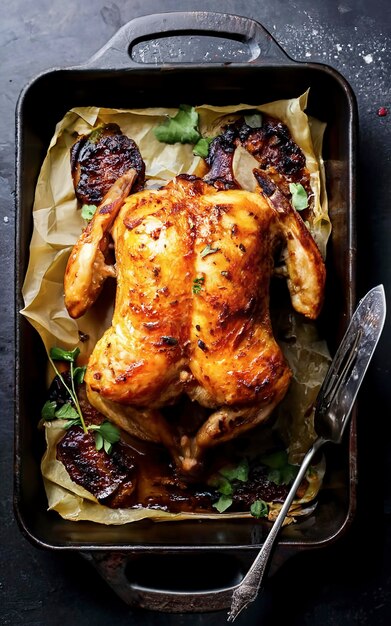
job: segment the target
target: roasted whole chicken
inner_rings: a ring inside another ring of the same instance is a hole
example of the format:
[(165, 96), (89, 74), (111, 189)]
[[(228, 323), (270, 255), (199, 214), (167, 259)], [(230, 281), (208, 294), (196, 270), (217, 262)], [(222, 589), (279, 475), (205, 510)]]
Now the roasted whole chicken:
[[(161, 444), (167, 448), (180, 471), (189, 476), (198, 474), (208, 449), (239, 436), (267, 419), (286, 394), (291, 380), (291, 371), (273, 334), (269, 310), (269, 289), (276, 259), (282, 257), (286, 265), (287, 283), (294, 310), (314, 320), (322, 308), (325, 278), (324, 262), (314, 241), (299, 215), (292, 207), (286, 194), (262, 163), (253, 171), (258, 184), (255, 192), (237, 189), (230, 167), (231, 146), (220, 145), (206, 179), (183, 175), (178, 176), (162, 188), (139, 191), (140, 171), (134, 166), (121, 173), (103, 198), (93, 218), (76, 243), (69, 258), (64, 281), (66, 307), (72, 317), (81, 317), (95, 301), (107, 276), (116, 277), (117, 289), (112, 324), (95, 346), (88, 363), (85, 379), (88, 399), (95, 408), (124, 430), (141, 439)], [(184, 403), (179, 417), (171, 417), (171, 411), (184, 397), (189, 400)], [(107, 253), (111, 239), (114, 243), (115, 265), (109, 262)]]

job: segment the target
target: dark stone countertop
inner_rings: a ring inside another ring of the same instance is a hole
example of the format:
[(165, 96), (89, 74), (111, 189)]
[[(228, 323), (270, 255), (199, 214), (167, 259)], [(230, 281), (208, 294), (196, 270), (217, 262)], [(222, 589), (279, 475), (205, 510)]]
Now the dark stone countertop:
[[(133, 610), (121, 601), (79, 555), (39, 550), (28, 542), (19, 531), (13, 512), (14, 325), (14, 271), (15, 105), (21, 89), (40, 72), (53, 67), (67, 67), (82, 63), (94, 53), (124, 24), (135, 17), (157, 12), (184, 10), (213, 10), (251, 17), (262, 23), (293, 59), (329, 64), (343, 74), (350, 83), (357, 97), (360, 123), (357, 217), (358, 233), (358, 295), (383, 282), (388, 299), (391, 289), (391, 193), (390, 188), (391, 86), (391, 5), (388, 1), (352, 0), (302, 0), (261, 3), (256, 0), (206, 1), (144, 0), (140, 1), (68, 0), (15, 0), (3, 8), (0, 32), (1, 73), (0, 78), (0, 177), (0, 266), (5, 270), (2, 284), (0, 340), (1, 368), (1, 518), (0, 623), (9, 626), (34, 625), (140, 624), (162, 625), (175, 624), (225, 624), (225, 613), (191, 614), (174, 615)], [(327, 549), (305, 552), (288, 561), (268, 582), (262, 595), (235, 622), (239, 625), (288, 623), (292, 626), (319, 625), (352, 626), (356, 624), (374, 626), (391, 624), (391, 493), (389, 477), (391, 468), (390, 435), (390, 328), (387, 324), (359, 396), (361, 409), (358, 424), (358, 509), (353, 525), (345, 537)], [(379, 107), (387, 107), (390, 113), (382, 118), (377, 114)]]

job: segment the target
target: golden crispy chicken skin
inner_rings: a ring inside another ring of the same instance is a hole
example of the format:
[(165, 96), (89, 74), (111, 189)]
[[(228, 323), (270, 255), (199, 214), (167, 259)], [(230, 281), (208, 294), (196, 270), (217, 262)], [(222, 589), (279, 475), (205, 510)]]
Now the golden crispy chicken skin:
[[(112, 324), (97, 343), (89, 361), (85, 378), (90, 403), (125, 430), (141, 438), (161, 443), (169, 449), (177, 465), (189, 473), (199, 464), (206, 449), (235, 437), (265, 420), (284, 396), (289, 386), (291, 372), (273, 335), (269, 313), (269, 286), (276, 249), (285, 246), (288, 250), (289, 287), (294, 307), (299, 310), (303, 299), (313, 303), (304, 307), (304, 314), (315, 318), (321, 304), (323, 261), (309, 242), (296, 213), (279, 204), (279, 196), (233, 189), (220, 191), (199, 179), (180, 175), (162, 189), (143, 191), (128, 197), (111, 226), (116, 258), (117, 292)], [(175, 403), (183, 393), (209, 410), (205, 422), (194, 432), (180, 434), (171, 421), (162, 415), (161, 409)], [(84, 285), (78, 296), (79, 275), (74, 271), (71, 289), (73, 301), (84, 300)], [(83, 244), (77, 243), (68, 265), (69, 274), (83, 251)], [(303, 278), (299, 266), (304, 260), (314, 280), (308, 284)]]
[(325, 266), (317, 245), (299, 214), (292, 206), (286, 197), (272, 179), (263, 171), (256, 168), (253, 172), (262, 193), (276, 212), (278, 216), (279, 225), (285, 241), (282, 257), (285, 262), (287, 270), (287, 279), (293, 307), (300, 313), (311, 319), (316, 319), (319, 315), (323, 304), (326, 274)]

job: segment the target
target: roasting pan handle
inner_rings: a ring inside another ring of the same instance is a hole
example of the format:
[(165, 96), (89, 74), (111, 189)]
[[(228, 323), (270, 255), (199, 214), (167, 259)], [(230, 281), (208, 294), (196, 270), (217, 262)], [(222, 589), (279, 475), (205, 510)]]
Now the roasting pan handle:
[[(207, 12), (173, 12), (147, 15), (132, 20), (120, 28), (114, 36), (92, 57), (81, 67), (105, 69), (141, 68), (145, 66), (178, 65), (200, 63), (219, 66), (229, 63), (250, 63), (259, 65), (268, 64), (277, 64), (294, 62), (285, 52), (267, 30), (258, 22), (250, 18), (225, 13)], [(184, 36), (184, 46), (186, 55), (191, 54), (192, 59), (180, 60), (178, 51), (180, 44), (159, 46), (158, 57), (148, 61), (143, 53), (137, 55), (138, 46), (170, 37), (179, 37)], [(203, 45), (201, 40), (206, 37), (213, 37), (229, 41), (236, 44), (236, 48), (227, 53), (229, 46), (224, 46), (223, 57), (216, 63), (216, 55), (210, 52), (210, 46)], [(178, 58), (172, 58), (173, 52)], [(192, 58), (198, 53), (198, 58)]]
[[(201, 554), (196, 551), (181, 554), (177, 550), (175, 554), (171, 553), (131, 555), (125, 552), (81, 552), (82, 556), (91, 564), (122, 601), (132, 607), (170, 613), (199, 613), (224, 610), (231, 606), (232, 595), (246, 573), (254, 558), (254, 553), (250, 551), (238, 554), (224, 553), (219, 550)], [(296, 553), (298, 549), (286, 546), (276, 546), (273, 560), (270, 566), (269, 575), (273, 575), (284, 563)], [(177, 573), (176, 580), (172, 580), (172, 572)]]

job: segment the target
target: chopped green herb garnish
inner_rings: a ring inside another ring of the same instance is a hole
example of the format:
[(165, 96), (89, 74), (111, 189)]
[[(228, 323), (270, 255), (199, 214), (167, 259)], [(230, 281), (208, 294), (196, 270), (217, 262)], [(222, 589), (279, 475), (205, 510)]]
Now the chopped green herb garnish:
[(209, 244), (201, 251), (200, 255), (202, 258), (208, 255), (213, 254), (219, 251), (221, 249), (219, 248), (212, 248), (210, 244)]
[(236, 466), (227, 466), (222, 468), (210, 479), (209, 484), (219, 492), (220, 496), (218, 500), (212, 505), (220, 512), (225, 511), (233, 502), (233, 495), (237, 486), (238, 481), (245, 482), (248, 480), (249, 467), (247, 459), (242, 459)]
[(90, 221), (93, 217), (97, 209), (97, 206), (92, 204), (84, 204), (81, 209), (81, 214), (82, 218), (88, 221)]
[(266, 466), (273, 469), (282, 467), (287, 464), (288, 460), (288, 456), (286, 450), (280, 450), (266, 455), (262, 455), (260, 458), (261, 463)]
[(197, 156), (199, 156), (205, 158), (208, 156), (210, 143), (212, 142), (214, 138), (210, 137), (201, 137), (194, 146), (193, 149), (193, 154)]
[(301, 183), (289, 183), (289, 190), (293, 198), (291, 199), (293, 207), (298, 211), (303, 210), (308, 207), (308, 197), (306, 191)]
[(269, 468), (267, 475), (269, 481), (277, 485), (286, 485), (292, 482), (295, 478), (298, 472), (298, 466), (290, 464), (288, 461), (288, 456), (286, 451), (279, 451), (271, 454), (262, 456), (260, 461)]
[(55, 413), (55, 417), (59, 419), (64, 419), (79, 420), (79, 416), (78, 413), (73, 406), (69, 403), (64, 403)]
[(54, 347), (50, 349), (50, 356), (55, 362), (56, 360), (63, 361), (68, 361), (74, 363), (80, 353), (80, 349), (77, 347), (70, 351), (58, 347)]
[(57, 405), (55, 401), (53, 401), (47, 400), (41, 410), (41, 416), (44, 421), (49, 421), (56, 418), (56, 413)]
[(170, 144), (179, 143), (186, 144), (184, 143), (196, 144), (201, 136), (198, 127), (198, 122), (199, 116), (194, 107), (182, 104), (179, 107), (178, 111), (174, 117), (170, 118), (155, 128), (154, 132), (157, 139), (161, 142)]
[(226, 495), (222, 494), (218, 500), (217, 502), (213, 503), (213, 507), (215, 508), (221, 513), (228, 509), (232, 504), (233, 500), (231, 499), (233, 498), (228, 495)]
[(103, 447), (107, 454), (111, 453), (113, 444), (119, 441), (120, 437), (120, 433), (117, 427), (110, 422), (105, 420), (100, 426), (92, 425), (87, 428), (94, 431), (95, 441), (96, 448), (99, 452)]
[(231, 495), (233, 492), (233, 487), (231, 483), (228, 479), (218, 474), (211, 479), (209, 484), (217, 489), (220, 494), (227, 495)]
[(86, 366), (80, 366), (82, 367), (77, 367), (75, 368), (73, 378), (76, 384), (81, 384), (83, 383), (86, 370)]
[(262, 500), (257, 500), (252, 503), (252, 504), (250, 508), (250, 512), (253, 517), (259, 518), (266, 517), (268, 514), (268, 506), (266, 502)]
[(193, 280), (193, 284), (192, 289), (193, 294), (198, 294), (201, 292), (202, 286), (205, 280), (205, 278), (203, 277), (198, 277)]
[(220, 470), (220, 474), (230, 481), (238, 480), (245, 483), (248, 479), (249, 467), (247, 459), (243, 459), (237, 466), (229, 467), (231, 466), (224, 467)]

